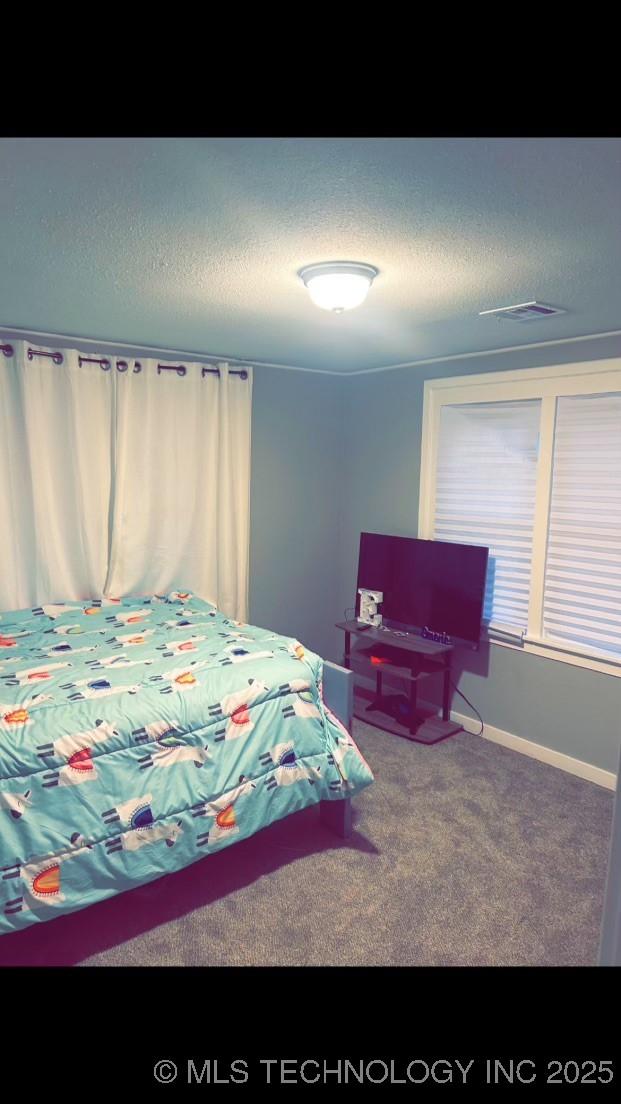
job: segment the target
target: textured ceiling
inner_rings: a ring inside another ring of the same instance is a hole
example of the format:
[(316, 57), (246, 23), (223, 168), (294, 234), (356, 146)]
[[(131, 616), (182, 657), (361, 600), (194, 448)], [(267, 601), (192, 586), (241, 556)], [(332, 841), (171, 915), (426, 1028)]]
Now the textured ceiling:
[[(0, 139), (0, 325), (205, 352), (342, 372), (620, 329), (621, 140), (613, 139), (179, 139)], [(315, 308), (295, 273), (304, 264), (334, 259), (367, 261), (381, 270), (364, 306), (336, 316)], [(478, 311), (535, 299), (566, 307), (568, 314), (527, 324), (478, 317)]]

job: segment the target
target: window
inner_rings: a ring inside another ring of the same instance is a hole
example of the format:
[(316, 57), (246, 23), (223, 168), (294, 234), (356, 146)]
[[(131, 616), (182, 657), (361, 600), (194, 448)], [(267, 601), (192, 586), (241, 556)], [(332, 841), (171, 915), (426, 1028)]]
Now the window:
[(566, 397), (558, 399), (554, 445), (553, 471), (544, 586), (543, 613), (544, 635), (616, 654), (621, 658), (621, 394)]
[(621, 360), (609, 360), (586, 364), (428, 381), (425, 386), (419, 532), (422, 537), (489, 546), (490, 554), (484, 614), (491, 638), (554, 658), (621, 674)]
[(448, 405), (442, 406), (436, 481), (434, 539), (489, 546), (489, 564), (483, 618), (497, 629), (521, 636), (527, 627), (532, 555), (540, 401)]

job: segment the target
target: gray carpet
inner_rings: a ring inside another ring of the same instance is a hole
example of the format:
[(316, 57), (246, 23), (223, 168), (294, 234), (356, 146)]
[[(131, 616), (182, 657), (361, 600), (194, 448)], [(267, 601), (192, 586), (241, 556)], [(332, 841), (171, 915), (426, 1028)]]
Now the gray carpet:
[(317, 808), (306, 810), (183, 871), (80, 912), (0, 939), (0, 964), (177, 965), (526, 965), (584, 965), (596, 963), (612, 808), (611, 792), (464, 732), (432, 747), (413, 744), (357, 722), (355, 735), (377, 778), (355, 801), (354, 835), (347, 843), (338, 840), (319, 824)]

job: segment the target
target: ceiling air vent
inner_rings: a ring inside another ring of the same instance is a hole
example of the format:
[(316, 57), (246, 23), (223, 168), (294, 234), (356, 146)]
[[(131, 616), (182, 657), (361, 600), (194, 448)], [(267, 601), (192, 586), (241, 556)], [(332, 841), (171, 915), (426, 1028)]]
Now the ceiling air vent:
[(533, 301), (521, 304), (479, 312), (479, 316), (494, 316), (499, 319), (505, 319), (520, 322), (528, 322), (567, 312), (564, 309)]

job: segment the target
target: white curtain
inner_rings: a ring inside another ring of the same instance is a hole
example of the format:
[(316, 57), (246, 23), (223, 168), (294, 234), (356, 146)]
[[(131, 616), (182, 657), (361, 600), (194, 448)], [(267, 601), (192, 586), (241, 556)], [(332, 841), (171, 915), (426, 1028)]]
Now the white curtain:
[(117, 379), (115, 454), (115, 485), (110, 566), (106, 586), (107, 595), (163, 593), (174, 585), (187, 587), (214, 603), (226, 614), (244, 621), (247, 617), (251, 407), (251, 379), (232, 375), (227, 364), (218, 364), (219, 375), (203, 372), (204, 365), (184, 362), (185, 375), (180, 377), (174, 369), (176, 362), (141, 359), (142, 373), (127, 372)]
[[(102, 597), (108, 565), (111, 488), (112, 419), (114, 379), (95, 365), (81, 362), (77, 350), (49, 348), (13, 340), (14, 356), (0, 358), (0, 513), (5, 534), (0, 542), (0, 609), (16, 609), (59, 600)], [(30, 347), (63, 354), (62, 364), (56, 365), (49, 357), (27, 357)]]
[[(5, 537), (0, 543), (0, 609), (13, 609), (69, 599), (163, 592), (184, 585), (241, 621), (247, 617), (252, 370), (248, 367), (246, 380), (231, 375), (228, 365), (218, 364), (219, 374), (202, 373), (203, 365), (184, 362), (184, 376), (171, 369), (173, 362), (140, 358), (141, 371), (117, 369), (125, 363), (109, 356), (110, 370), (84, 360), (77, 351), (12, 341), (14, 356), (0, 356), (0, 507)], [(28, 348), (62, 353), (63, 363), (57, 366), (49, 357), (28, 358)]]

